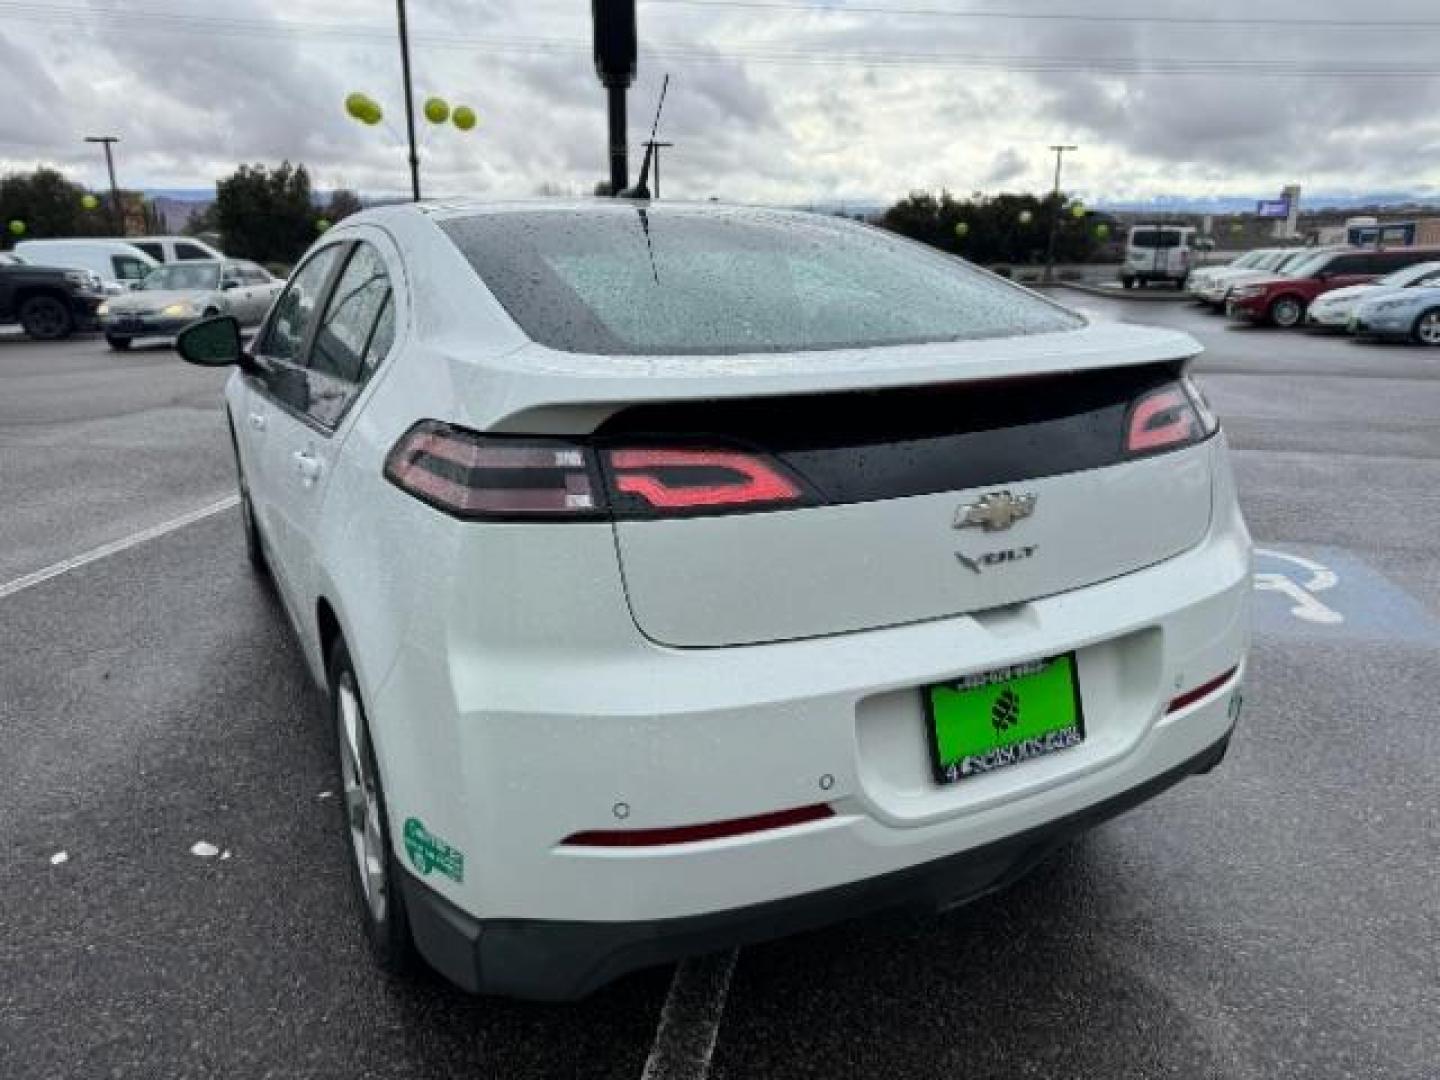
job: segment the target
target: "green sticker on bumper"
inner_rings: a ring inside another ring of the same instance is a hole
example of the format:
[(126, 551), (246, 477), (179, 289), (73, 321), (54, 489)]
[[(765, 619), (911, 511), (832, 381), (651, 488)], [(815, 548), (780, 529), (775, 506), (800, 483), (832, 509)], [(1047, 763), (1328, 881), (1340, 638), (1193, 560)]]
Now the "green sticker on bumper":
[(928, 687), (924, 692), (930, 730), (936, 780), (947, 783), (1079, 744), (1083, 738), (1083, 726), (1073, 654), (970, 676), (950, 684)]
[(405, 849), (410, 862), (422, 876), (427, 876), (433, 872), (439, 872), (458, 883), (463, 881), (464, 871), (464, 855), (441, 839), (428, 832), (419, 819), (411, 818), (405, 822), (403, 832)]

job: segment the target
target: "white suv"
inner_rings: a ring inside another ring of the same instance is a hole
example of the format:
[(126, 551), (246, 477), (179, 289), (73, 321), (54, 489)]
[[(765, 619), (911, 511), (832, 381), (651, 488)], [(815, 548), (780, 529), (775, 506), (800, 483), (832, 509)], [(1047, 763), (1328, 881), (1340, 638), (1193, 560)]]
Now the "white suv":
[(619, 201), (418, 205), (364, 211), (329, 232), (302, 261), (246, 354), (233, 319), (210, 319), (181, 334), (179, 350), (193, 363), (240, 365), (226, 389), (251, 560), (271, 572), (316, 679), (329, 692), (344, 791), (343, 826), (365, 929), (382, 966), (401, 968), (417, 953), (463, 988), (537, 998), (573, 998), (628, 970), (901, 902), (958, 903), (1019, 875), (1066, 838), (1220, 761), (1235, 723), (1249, 637), (1250, 551), (1221, 434), (1184, 369), (1199, 347), (1182, 333), (1086, 320), (1036, 295), (921, 246), (855, 223), (788, 212)]

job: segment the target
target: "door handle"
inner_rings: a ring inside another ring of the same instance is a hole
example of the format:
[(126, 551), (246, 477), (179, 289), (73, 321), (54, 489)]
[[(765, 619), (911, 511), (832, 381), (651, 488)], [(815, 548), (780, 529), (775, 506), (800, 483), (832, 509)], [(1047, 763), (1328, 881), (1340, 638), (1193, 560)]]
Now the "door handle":
[(318, 478), (322, 470), (322, 464), (320, 460), (308, 451), (295, 451), (292, 455), (292, 460), (304, 483), (308, 486), (314, 483)]
[(265, 430), (266, 426), (266, 417), (263, 413), (251, 412), (248, 415), (248, 420), (251, 427), (256, 430), (261, 431)]

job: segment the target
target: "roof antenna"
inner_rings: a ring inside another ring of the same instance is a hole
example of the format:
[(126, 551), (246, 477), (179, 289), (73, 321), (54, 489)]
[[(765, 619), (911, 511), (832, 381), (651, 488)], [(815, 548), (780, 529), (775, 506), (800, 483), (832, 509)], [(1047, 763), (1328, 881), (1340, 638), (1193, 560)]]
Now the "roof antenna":
[(664, 77), (651, 132), (650, 139), (646, 144), (646, 149), (638, 179), (635, 185), (620, 192), (618, 196), (625, 198), (649, 200), (651, 195), (648, 185), (650, 172), (656, 148), (656, 136), (669, 79), (668, 72)]

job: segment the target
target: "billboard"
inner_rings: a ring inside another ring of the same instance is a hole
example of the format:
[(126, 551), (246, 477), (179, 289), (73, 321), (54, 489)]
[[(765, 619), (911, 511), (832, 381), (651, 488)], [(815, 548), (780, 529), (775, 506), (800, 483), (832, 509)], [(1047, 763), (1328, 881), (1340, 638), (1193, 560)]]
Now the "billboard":
[(1277, 200), (1262, 200), (1257, 203), (1256, 213), (1258, 217), (1283, 219), (1288, 217), (1290, 212), (1290, 203), (1288, 199), (1281, 199)]

